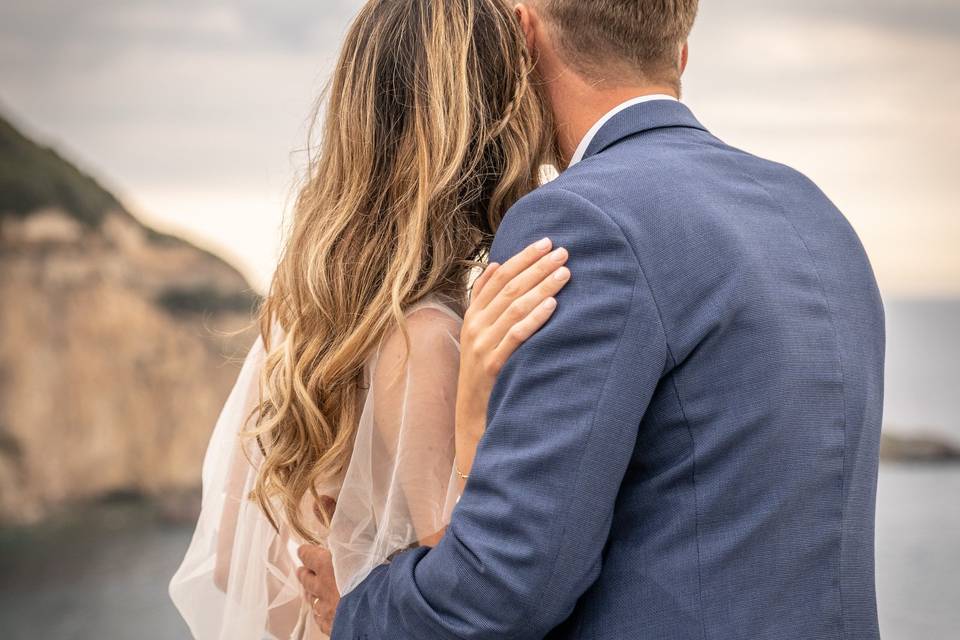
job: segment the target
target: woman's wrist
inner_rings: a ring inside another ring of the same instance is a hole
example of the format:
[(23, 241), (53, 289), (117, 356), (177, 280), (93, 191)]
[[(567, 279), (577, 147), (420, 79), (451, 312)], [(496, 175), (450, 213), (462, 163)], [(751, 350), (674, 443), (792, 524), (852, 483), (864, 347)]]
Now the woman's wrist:
[(485, 417), (458, 417), (456, 425), (455, 450), (455, 459), (457, 474), (461, 479), (465, 479), (470, 473), (478, 444), (485, 430)]

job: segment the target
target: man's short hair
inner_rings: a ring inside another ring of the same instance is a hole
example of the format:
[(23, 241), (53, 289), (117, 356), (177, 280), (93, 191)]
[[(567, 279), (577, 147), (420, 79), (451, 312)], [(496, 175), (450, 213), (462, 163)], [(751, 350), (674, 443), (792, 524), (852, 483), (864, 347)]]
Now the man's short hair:
[(603, 75), (604, 70), (611, 70), (632, 72), (649, 82), (659, 82), (679, 86), (679, 49), (692, 30), (698, 7), (698, 0), (536, 0), (552, 30), (561, 54), (572, 67), (586, 75)]

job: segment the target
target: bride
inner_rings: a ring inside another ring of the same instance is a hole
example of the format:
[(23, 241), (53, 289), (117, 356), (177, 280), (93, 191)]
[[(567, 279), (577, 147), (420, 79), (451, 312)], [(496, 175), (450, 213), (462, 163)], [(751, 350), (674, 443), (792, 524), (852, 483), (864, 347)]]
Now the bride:
[(442, 536), (471, 467), (497, 372), (516, 347), (547, 322), (556, 306), (554, 296), (568, 281), (567, 253), (544, 239), (502, 265), (490, 264), (469, 291), (469, 279), (484, 258), (503, 215), (514, 202), (537, 186), (540, 167), (553, 159), (552, 128), (532, 82), (523, 34), (506, 0), (372, 0), (363, 7), (346, 36), (323, 111), (322, 141), (296, 201), (292, 229), (260, 314), (260, 330), (217, 423), (203, 464), (203, 506), (190, 547), (170, 586), (170, 595), (197, 639), (326, 638), (296, 580), (298, 545), (323, 544), (332, 552), (338, 592), (345, 594), (394, 554), (415, 545), (434, 545)]

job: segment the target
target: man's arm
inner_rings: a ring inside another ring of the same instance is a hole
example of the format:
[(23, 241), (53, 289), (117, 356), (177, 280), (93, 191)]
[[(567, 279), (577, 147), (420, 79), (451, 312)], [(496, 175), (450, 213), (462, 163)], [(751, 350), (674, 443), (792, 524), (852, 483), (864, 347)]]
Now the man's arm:
[(489, 405), (487, 432), (481, 442), (469, 480), (444, 537), (434, 549), (414, 549), (379, 567), (340, 603), (333, 631), (333, 639), (376, 638), (540, 638), (570, 615), (575, 603), (599, 575), (603, 547), (609, 534), (616, 497), (635, 445), (639, 424), (666, 364), (666, 340), (655, 303), (632, 248), (613, 219), (578, 195), (549, 186), (523, 199), (508, 214), (494, 242), (491, 260), (501, 262), (544, 235), (570, 251), (571, 281), (557, 297), (559, 305), (551, 321), (514, 353), (500, 375)]

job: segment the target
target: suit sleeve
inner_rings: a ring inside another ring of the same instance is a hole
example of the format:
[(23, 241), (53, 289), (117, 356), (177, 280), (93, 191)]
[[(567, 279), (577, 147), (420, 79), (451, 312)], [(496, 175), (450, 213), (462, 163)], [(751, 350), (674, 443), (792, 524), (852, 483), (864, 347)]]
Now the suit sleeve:
[(515, 352), (499, 376), (488, 409), (488, 428), (479, 448), (469, 480), (444, 537), (435, 548), (410, 551), (381, 566), (340, 603), (332, 638), (540, 638), (569, 617), (578, 599), (600, 575), (603, 549), (612, 523), (616, 498), (635, 446), (639, 425), (667, 362), (665, 337), (656, 304), (631, 246), (613, 219), (578, 195), (548, 185), (523, 199), (508, 213), (496, 237), (490, 259), (502, 262), (544, 235), (570, 251), (571, 280), (558, 297), (558, 308), (549, 323)]

